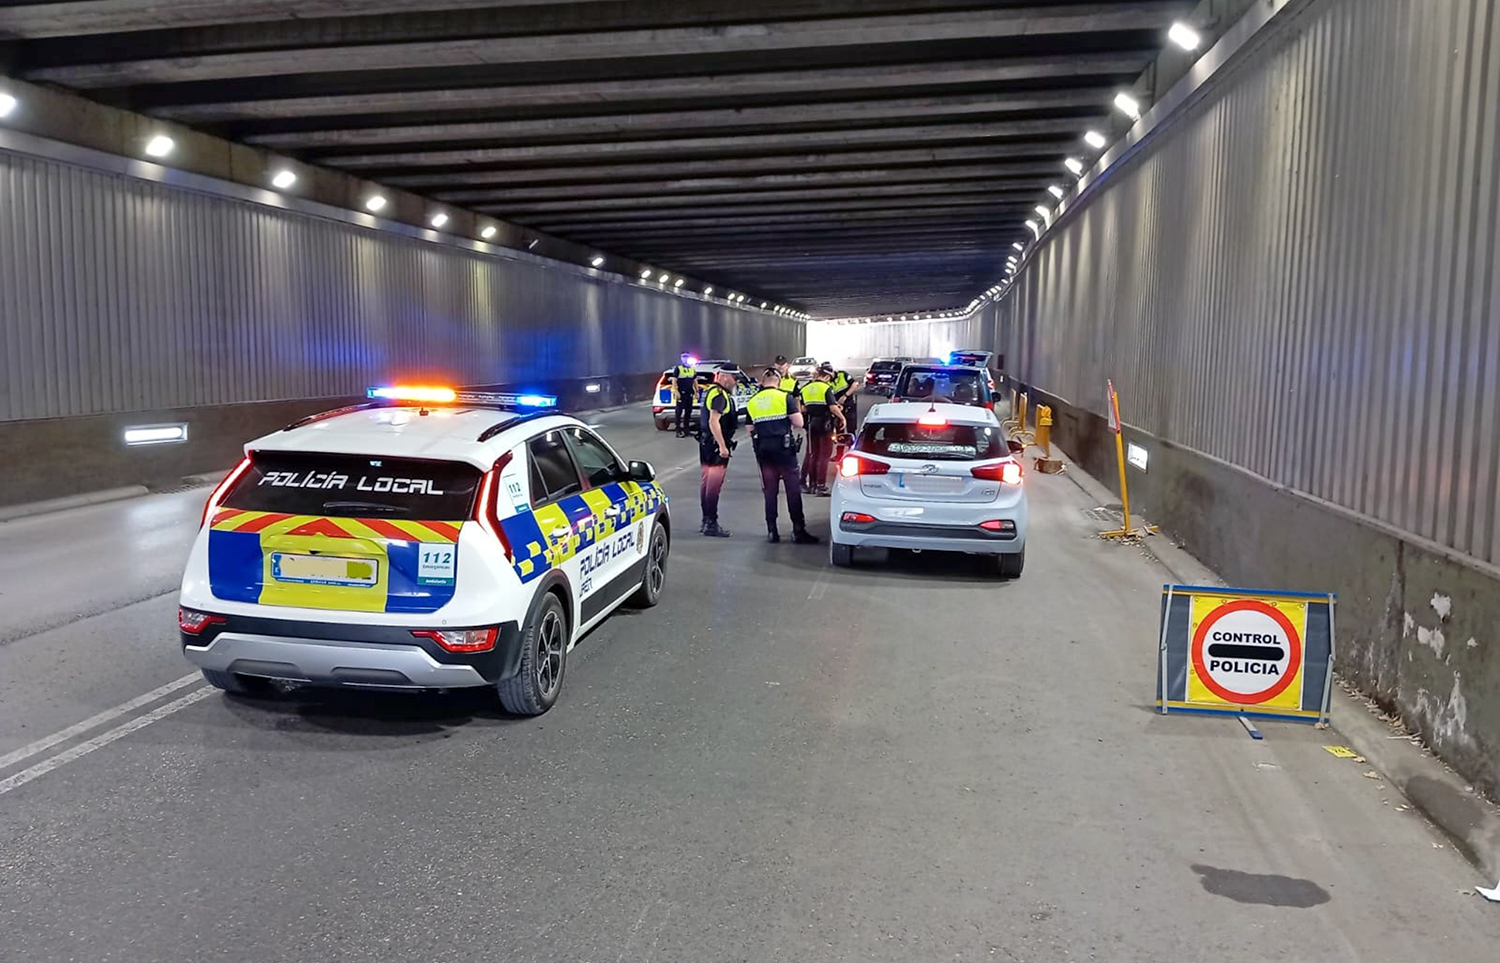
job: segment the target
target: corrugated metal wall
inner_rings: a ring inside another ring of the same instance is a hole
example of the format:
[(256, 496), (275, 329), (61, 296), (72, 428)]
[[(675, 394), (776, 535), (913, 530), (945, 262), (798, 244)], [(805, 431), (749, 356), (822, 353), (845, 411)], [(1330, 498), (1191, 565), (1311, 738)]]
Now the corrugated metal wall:
[(530, 262), (490, 257), (393, 233), (29, 157), (0, 153), (0, 421), (176, 407), (359, 394), (369, 384), (400, 377), (471, 383), (646, 372), (665, 368), (686, 348), (752, 362), (801, 351), (805, 336), (802, 322), (663, 294), (633, 283), (591, 277)]
[(860, 324), (808, 323), (807, 330), (808, 352), (822, 360), (831, 360), (838, 366), (852, 362), (863, 364), (871, 358), (893, 356), (942, 357), (954, 349), (981, 348), (994, 342), (993, 333), (982, 314), (977, 313), (969, 318), (941, 321), (879, 322)]
[(1001, 307), (1011, 363), (1022, 379), (1102, 414), (1105, 378), (1120, 387), (1124, 419), (1142, 429), (1490, 562), (1500, 562), (1500, 10), (1492, 0), (1319, 0), (1291, 18), (1208, 96), (1051, 233)]

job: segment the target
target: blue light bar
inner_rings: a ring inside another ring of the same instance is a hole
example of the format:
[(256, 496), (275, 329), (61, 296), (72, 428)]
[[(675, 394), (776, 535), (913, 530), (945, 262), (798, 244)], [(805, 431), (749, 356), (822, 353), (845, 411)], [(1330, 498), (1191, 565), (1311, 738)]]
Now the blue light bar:
[(476, 391), (461, 389), (457, 393), (457, 400), (461, 403), (496, 406), (506, 408), (555, 408), (559, 405), (557, 396), (527, 393), (523, 394)]
[(533, 394), (523, 394), (515, 397), (515, 403), (521, 406), (527, 407), (552, 408), (557, 406), (558, 400), (556, 396)]

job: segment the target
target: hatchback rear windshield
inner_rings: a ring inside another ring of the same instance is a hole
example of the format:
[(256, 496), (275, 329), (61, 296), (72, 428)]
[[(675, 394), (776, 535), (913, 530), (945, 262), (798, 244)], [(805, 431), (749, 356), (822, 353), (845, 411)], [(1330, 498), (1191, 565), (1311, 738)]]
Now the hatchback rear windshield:
[(984, 366), (987, 362), (988, 356), (981, 353), (956, 353), (952, 356), (954, 364)]
[(223, 501), (223, 507), (301, 515), (352, 517), (383, 517), (422, 520), (457, 520), (469, 518), (482, 473), (473, 466), (459, 462), (295, 452), (257, 452), (252, 455), (252, 464)]
[(899, 371), (903, 367), (904, 363), (899, 361), (874, 361), (871, 366), (871, 370), (885, 372)]
[(988, 392), (983, 373), (975, 369), (908, 368), (903, 373), (896, 386), (895, 392), (902, 400), (921, 401), (932, 400), (974, 405), (981, 404), (988, 399)]
[(951, 424), (940, 426), (925, 426), (909, 423), (889, 423), (874, 422), (865, 424), (856, 447), (860, 450), (889, 457), (946, 460), (981, 460), (1002, 457), (1009, 450), (998, 427)]

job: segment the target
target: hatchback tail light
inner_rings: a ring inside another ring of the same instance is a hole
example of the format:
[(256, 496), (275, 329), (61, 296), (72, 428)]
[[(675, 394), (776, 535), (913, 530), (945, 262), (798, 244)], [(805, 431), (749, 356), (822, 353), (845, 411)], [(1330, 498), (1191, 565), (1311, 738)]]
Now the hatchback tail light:
[(508, 561), (514, 561), (512, 549), (503, 529), (498, 513), (498, 491), (501, 473), (508, 465), (512, 459), (512, 452), (507, 452), (499, 458), (481, 480), (472, 518), (486, 531), (498, 540), (504, 551)]
[(1017, 486), (1022, 483), (1023, 469), (1019, 463), (1014, 461), (1005, 461), (993, 464), (975, 467), (971, 469), (971, 474), (976, 478), (992, 481), (998, 481), (1008, 485)]
[(227, 617), (194, 611), (189, 609), (179, 608), (178, 617), (180, 629), (183, 633), (195, 636), (199, 635), (210, 626), (227, 623)]
[(1015, 533), (1015, 521), (1006, 519), (1004, 520), (989, 520), (981, 523), (979, 527), (987, 531), (1002, 533)]
[(498, 633), (497, 626), (477, 629), (441, 630), (411, 630), (413, 637), (430, 639), (446, 651), (456, 653), (474, 653), (491, 651), (495, 646)]
[(866, 458), (856, 454), (848, 454), (841, 460), (839, 469), (841, 477), (852, 477), (866, 475), (888, 474), (890, 466), (886, 463)]
[(200, 528), (207, 524), (230, 490), (238, 480), (251, 466), (251, 457), (247, 454), (235, 468), (231, 470), (221, 482), (214, 488), (205, 504), (202, 517), (200, 521)]
[(845, 524), (870, 524), (877, 520), (872, 516), (864, 513), (854, 512), (844, 512), (841, 517), (841, 522)]

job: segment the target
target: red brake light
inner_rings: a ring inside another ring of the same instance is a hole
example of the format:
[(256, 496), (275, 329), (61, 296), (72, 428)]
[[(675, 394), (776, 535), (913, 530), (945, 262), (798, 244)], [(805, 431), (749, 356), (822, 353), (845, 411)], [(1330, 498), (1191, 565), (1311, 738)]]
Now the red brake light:
[(473, 518), (482, 528), (498, 540), (504, 551), (508, 561), (514, 561), (512, 549), (502, 527), (498, 514), (498, 491), (500, 474), (512, 459), (512, 452), (506, 452), (481, 479), (479, 490), (476, 498)]
[(411, 630), (413, 637), (430, 639), (447, 651), (457, 653), (474, 653), (491, 651), (495, 646), (498, 633), (496, 626), (478, 629), (456, 630)]
[(207, 524), (217, 508), (234, 484), (251, 466), (251, 457), (248, 453), (235, 468), (231, 470), (221, 482), (214, 488), (206, 502), (200, 522), (200, 528)]
[(979, 527), (988, 531), (997, 532), (1015, 532), (1015, 521), (1007, 519), (1005, 520), (990, 520), (980, 523)]
[(842, 522), (848, 524), (868, 524), (877, 521), (873, 516), (864, 513), (852, 512), (844, 512), (841, 517)]
[(852, 477), (862, 475), (870, 475), (885, 474), (889, 472), (889, 464), (862, 457), (856, 454), (847, 454), (840, 463), (840, 476), (845, 477)]
[(930, 411), (921, 416), (918, 420), (919, 425), (925, 427), (946, 427), (948, 424), (945, 417), (935, 411)]
[(1017, 486), (1022, 483), (1023, 469), (1019, 463), (1014, 461), (1006, 461), (993, 464), (975, 467), (970, 470), (973, 477), (985, 480), (998, 481), (1008, 485)]
[(180, 630), (184, 633), (196, 636), (212, 625), (228, 623), (226, 617), (179, 608), (178, 617)]

